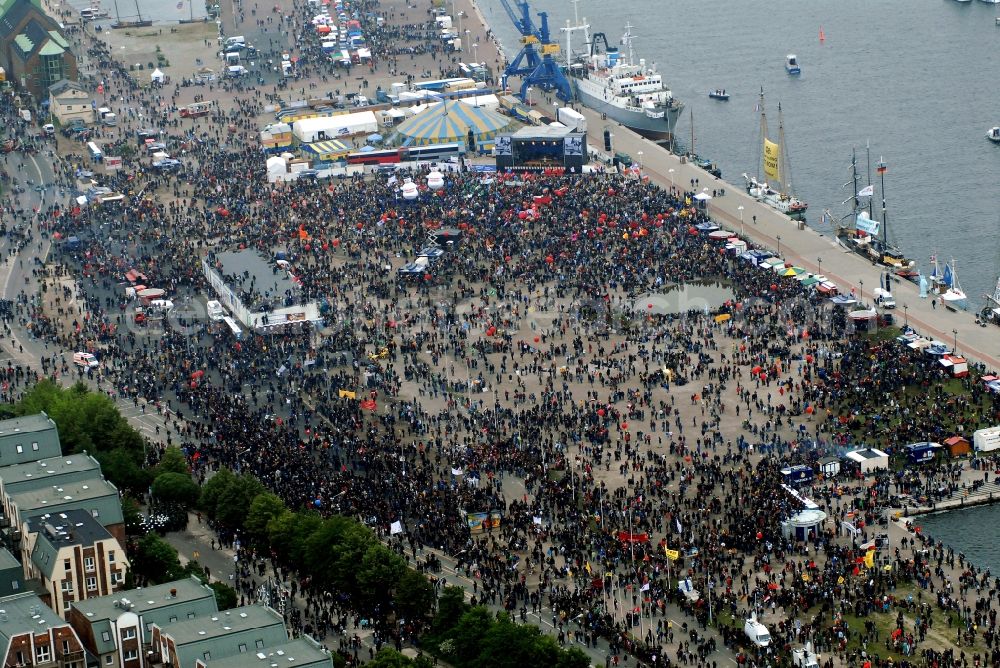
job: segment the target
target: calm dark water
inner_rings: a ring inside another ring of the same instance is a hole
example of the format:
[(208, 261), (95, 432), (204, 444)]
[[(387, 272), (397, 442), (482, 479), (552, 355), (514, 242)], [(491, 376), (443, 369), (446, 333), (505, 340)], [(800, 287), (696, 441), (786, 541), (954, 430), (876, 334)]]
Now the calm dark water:
[[(1000, 525), (1000, 505), (994, 504), (944, 512), (919, 517), (914, 522), (928, 535), (965, 554), (975, 566), (990, 569), (993, 575), (1000, 574), (1000, 543), (996, 540), (997, 529)], [(982, 527), (982, 530), (970, 530), (970, 527)]]
[[(814, 6), (791, 0), (775, 0), (766, 6), (744, 1), (710, 6), (699, 0), (607, 2), (579, 0), (578, 9), (594, 31), (603, 31), (616, 44), (631, 22), (635, 55), (655, 63), (675, 94), (693, 111), (696, 152), (718, 162), (728, 182), (742, 184), (741, 173), (754, 173), (759, 158), (757, 96), (763, 85), (771, 132), (777, 135), (777, 104), (781, 102), (796, 194), (810, 204), (809, 224), (819, 227), (824, 208), (843, 216), (850, 191), (840, 187), (849, 180), (850, 149), (857, 148), (863, 170), (865, 143), (870, 141), (873, 165), (882, 155), (888, 165), (885, 185), (891, 237), (929, 274), (929, 256), (955, 257), (961, 286), (979, 304), (983, 292), (992, 292), (1000, 265), (1000, 148), (984, 139), (989, 128), (1000, 124), (1000, 89), (982, 76), (1000, 67), (1000, 28), (995, 25), (998, 7), (979, 2), (962, 4), (949, 0), (888, 0), (874, 6), (866, 0), (846, 0)], [(512, 58), (518, 37), (498, 0), (476, 0)], [(566, 0), (531, 0), (532, 12), (547, 11), (553, 36), (566, 44), (560, 28), (573, 18), (573, 4)], [(787, 53), (798, 54), (803, 74), (794, 78), (785, 74), (784, 60)], [(684, 146), (690, 144), (690, 117), (687, 110), (677, 131)], [(708, 99), (707, 92), (722, 87), (733, 96), (727, 104)], [(581, 33), (574, 33), (574, 43), (582, 44)], [(822, 26), (826, 42), (818, 41)]]

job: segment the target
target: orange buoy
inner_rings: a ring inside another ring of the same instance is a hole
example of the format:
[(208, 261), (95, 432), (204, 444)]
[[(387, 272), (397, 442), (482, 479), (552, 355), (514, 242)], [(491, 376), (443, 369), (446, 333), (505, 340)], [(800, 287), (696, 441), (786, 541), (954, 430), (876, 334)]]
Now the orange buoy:
[(823, 29), (821, 25), (819, 32), (819, 39), (820, 43), (825, 42), (825, 34)]

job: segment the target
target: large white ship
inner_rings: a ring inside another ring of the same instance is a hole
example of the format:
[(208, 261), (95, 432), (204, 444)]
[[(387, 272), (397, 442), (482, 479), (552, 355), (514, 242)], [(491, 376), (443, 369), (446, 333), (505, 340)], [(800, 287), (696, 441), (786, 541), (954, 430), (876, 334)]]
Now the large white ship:
[[(653, 65), (648, 65), (644, 59), (634, 63), (631, 44), (631, 26), (627, 26), (622, 42), (626, 49), (627, 59), (617, 47), (610, 47), (604, 33), (586, 34), (589, 51), (587, 55), (570, 63), (569, 72), (576, 96), (582, 103), (646, 137), (658, 141), (671, 141), (674, 137), (674, 129), (684, 105), (674, 97)], [(587, 26), (579, 26), (586, 31)]]

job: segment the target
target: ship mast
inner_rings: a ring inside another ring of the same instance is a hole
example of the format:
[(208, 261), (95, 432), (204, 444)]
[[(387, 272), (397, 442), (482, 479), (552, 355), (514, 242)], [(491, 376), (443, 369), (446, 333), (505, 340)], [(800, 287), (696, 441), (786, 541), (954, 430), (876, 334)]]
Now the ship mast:
[(760, 183), (760, 172), (763, 159), (763, 151), (764, 141), (767, 141), (768, 133), (766, 114), (764, 104), (764, 96), (763, 89), (761, 86), (759, 97), (759, 101), (758, 105), (760, 113), (760, 136), (758, 144), (760, 153), (760, 156), (757, 161), (757, 169), (756, 180)]
[(884, 175), (887, 170), (887, 165), (880, 155), (879, 161), (876, 166), (876, 170), (880, 177), (880, 188), (882, 200), (882, 219), (881, 234), (883, 245), (888, 247), (889, 239), (887, 229), (887, 214), (886, 201), (884, 187)]
[(585, 16), (581, 24), (578, 14), (578, 6), (579, 0), (571, 0), (574, 7), (574, 24), (571, 25), (569, 19), (566, 20), (566, 27), (562, 29), (566, 34), (566, 62), (567, 68), (571, 68), (573, 64), (572, 61), (571, 36), (574, 31), (583, 31), (585, 42), (589, 45), (589, 27)]
[(790, 196), (793, 195), (791, 176), (790, 158), (788, 154), (784, 133), (782, 108), (779, 101), (778, 108), (779, 132), (780, 159), (779, 178), (783, 187), (778, 191)]

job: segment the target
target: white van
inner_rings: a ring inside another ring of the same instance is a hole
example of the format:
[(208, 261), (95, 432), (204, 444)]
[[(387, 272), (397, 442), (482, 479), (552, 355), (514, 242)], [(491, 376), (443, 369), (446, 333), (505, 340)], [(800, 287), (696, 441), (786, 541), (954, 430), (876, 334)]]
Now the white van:
[(769, 646), (771, 642), (771, 638), (766, 626), (757, 621), (755, 617), (751, 617), (745, 621), (744, 633), (751, 642), (758, 647), (765, 648)]
[(875, 305), (885, 309), (893, 309), (897, 307), (893, 296), (890, 292), (880, 288), (876, 288), (873, 292)]
[(224, 44), (225, 48), (226, 47), (237, 45), (246, 45), (246, 38), (243, 36), (233, 36), (225, 39)]
[(215, 300), (209, 300), (206, 305), (207, 314), (212, 321), (221, 321), (226, 317), (226, 313), (220, 302)]
[(98, 360), (93, 354), (85, 352), (76, 352), (73, 356), (73, 363), (77, 366), (88, 368), (94, 368), (99, 366)]
[(154, 310), (158, 310), (164, 312), (169, 311), (173, 306), (173, 302), (168, 299), (155, 299), (150, 302), (149, 307)]

